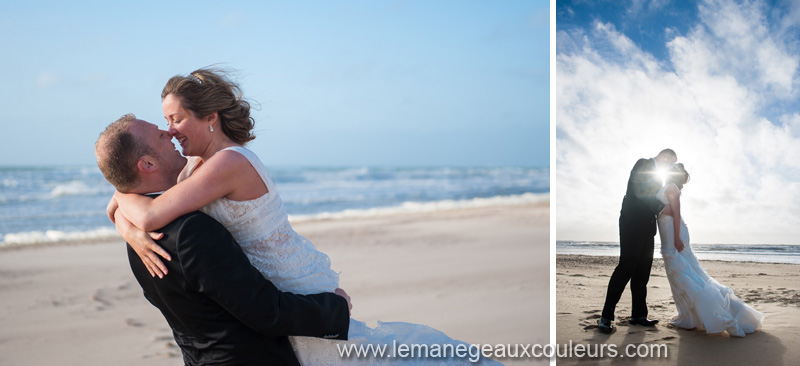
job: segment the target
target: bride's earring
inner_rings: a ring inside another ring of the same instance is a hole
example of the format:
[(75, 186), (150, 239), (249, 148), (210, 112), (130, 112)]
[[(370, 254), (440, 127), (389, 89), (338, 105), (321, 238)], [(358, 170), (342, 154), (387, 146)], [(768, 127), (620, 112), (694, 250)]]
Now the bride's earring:
[(211, 125), (209, 125), (209, 128), (210, 132), (214, 132), (213, 126)]

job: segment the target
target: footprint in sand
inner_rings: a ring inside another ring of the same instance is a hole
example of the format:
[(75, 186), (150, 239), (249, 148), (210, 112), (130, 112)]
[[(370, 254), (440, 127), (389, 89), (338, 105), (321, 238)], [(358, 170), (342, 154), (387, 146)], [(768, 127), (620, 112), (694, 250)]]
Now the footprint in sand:
[(142, 358), (175, 358), (182, 356), (180, 353), (172, 352), (173, 351), (169, 351), (167, 352), (158, 352), (154, 354), (141, 356), (143, 357)]
[(135, 327), (140, 327), (144, 326), (144, 324), (136, 320), (128, 318), (128, 319), (125, 320), (125, 324), (128, 326)]
[(104, 310), (108, 307), (111, 307), (113, 304), (106, 299), (105, 293), (101, 290), (97, 290), (90, 296), (90, 300), (94, 302), (96, 310)]

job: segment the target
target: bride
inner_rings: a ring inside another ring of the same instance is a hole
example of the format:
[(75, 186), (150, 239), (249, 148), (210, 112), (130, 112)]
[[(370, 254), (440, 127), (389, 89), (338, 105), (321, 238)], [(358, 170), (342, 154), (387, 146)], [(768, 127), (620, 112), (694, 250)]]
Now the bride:
[(666, 205), (658, 216), (658, 229), (661, 241), (661, 252), (678, 314), (670, 320), (670, 324), (685, 329), (703, 329), (708, 333), (718, 333), (726, 331), (732, 336), (742, 337), (762, 327), (763, 315), (738, 298), (729, 287), (722, 285), (708, 275), (700, 265), (691, 248), (688, 229), (681, 216), (680, 196), (683, 185), (689, 181), (689, 175), (682, 164), (675, 164), (669, 172), (665, 184), (657, 194), (657, 198)]
[[(117, 192), (109, 205), (110, 217), (117, 208), (124, 218), (116, 221), (118, 230), (136, 251), (153, 275), (164, 276), (166, 269), (155, 253), (169, 260), (168, 254), (153, 244), (146, 232), (157, 229), (186, 213), (201, 210), (223, 224), (238, 242), (252, 264), (281, 291), (303, 294), (333, 292), (338, 286), (338, 274), (331, 269), (329, 257), (316, 249), (312, 243), (293, 230), (276, 187), (259, 158), (243, 145), (252, 139), (253, 119), (249, 116), (250, 106), (242, 97), (240, 89), (219, 70), (200, 69), (185, 76), (175, 76), (168, 81), (162, 92), (162, 109), (169, 126), (169, 135), (178, 141), (188, 161), (175, 186), (154, 199), (142, 196)], [(439, 331), (424, 325), (396, 322), (380, 322), (376, 328), (370, 328), (365, 323), (351, 319), (347, 342), (363, 345), (415, 344), (454, 348), (468, 346), (463, 342), (454, 340)], [(306, 337), (289, 337), (301, 365), (331, 365), (364, 362), (370, 364), (392, 363), (407, 364), (470, 364), (466, 358), (341, 358), (337, 349), (337, 341)], [(483, 364), (495, 364), (492, 360), (482, 358)]]

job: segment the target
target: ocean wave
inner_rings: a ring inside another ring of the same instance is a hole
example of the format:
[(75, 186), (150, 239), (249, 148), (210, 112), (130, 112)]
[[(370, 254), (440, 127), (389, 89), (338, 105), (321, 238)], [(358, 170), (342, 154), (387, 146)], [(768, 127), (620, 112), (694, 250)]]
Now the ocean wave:
[(428, 202), (405, 202), (400, 205), (387, 207), (363, 209), (351, 209), (335, 212), (325, 212), (316, 214), (304, 215), (290, 215), (289, 219), (293, 222), (334, 219), (368, 217), (381, 216), (402, 213), (430, 212), (470, 208), (491, 207), (527, 204), (544, 202), (548, 201), (550, 197), (549, 193), (525, 193), (520, 195), (498, 196), (486, 198), (476, 198), (464, 200), (444, 200)]
[(2, 186), (7, 188), (11, 188), (16, 187), (19, 185), (19, 181), (15, 179), (12, 179), (6, 178), (2, 180)]
[(90, 240), (97, 239), (107, 239), (118, 238), (119, 234), (112, 228), (104, 227), (86, 231), (75, 231), (69, 232), (54, 230), (11, 233), (5, 234), (0, 242), (0, 246), (9, 245), (23, 244), (46, 243), (68, 241)]
[(77, 195), (91, 195), (99, 193), (99, 189), (90, 187), (85, 183), (81, 181), (70, 181), (70, 182), (59, 184), (54, 187), (50, 192), (51, 197), (57, 197)]

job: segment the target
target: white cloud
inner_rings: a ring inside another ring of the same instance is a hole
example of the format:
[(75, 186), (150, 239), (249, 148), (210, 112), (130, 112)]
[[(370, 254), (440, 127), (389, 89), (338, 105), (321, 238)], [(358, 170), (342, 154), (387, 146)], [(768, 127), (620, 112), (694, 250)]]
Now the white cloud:
[(781, 116), (781, 120), (783, 124), (784, 124), (791, 130), (794, 137), (800, 137), (800, 113), (795, 112), (794, 114)]
[(793, 0), (783, 0), (780, 4), (784, 7), (777, 10), (782, 13), (784, 13), (779, 23), (781, 33), (796, 32), (796, 28), (800, 25), (800, 2)]
[(751, 4), (740, 5), (722, 1), (710, 0), (700, 6), (700, 22), (686, 35), (669, 41), (670, 60), (656, 60), (608, 24), (599, 23), (585, 33), (560, 33), (556, 72), (557, 168), (557, 239), (562, 240), (618, 240), (617, 219), (629, 172), (637, 158), (653, 156), (663, 148), (672, 147), (693, 176), (683, 193), (684, 215), (695, 243), (800, 243), (800, 117), (795, 109), (769, 112), (780, 117), (772, 121), (760, 111), (766, 106), (798, 104), (796, 90), (799, 53), (770, 31), (758, 7)]
[(714, 56), (714, 64), (720, 72), (733, 71), (751, 87), (757, 87), (762, 93), (771, 92), (777, 97), (788, 98), (797, 94), (792, 87), (797, 75), (798, 66), (800, 59), (797, 54), (788, 53), (783, 46), (785, 42), (784, 35), (780, 31), (770, 32), (770, 26), (760, 8), (758, 2), (740, 4), (724, 0), (709, 0), (699, 6), (703, 25), (709, 32), (696, 32), (693, 36), (701, 43), (711, 48)]
[(635, 15), (645, 10), (649, 12), (657, 11), (661, 9), (672, 0), (632, 0), (630, 5), (627, 11), (629, 15)]

